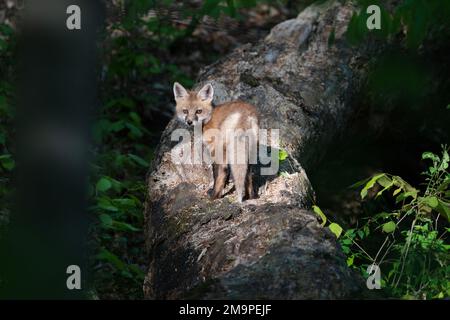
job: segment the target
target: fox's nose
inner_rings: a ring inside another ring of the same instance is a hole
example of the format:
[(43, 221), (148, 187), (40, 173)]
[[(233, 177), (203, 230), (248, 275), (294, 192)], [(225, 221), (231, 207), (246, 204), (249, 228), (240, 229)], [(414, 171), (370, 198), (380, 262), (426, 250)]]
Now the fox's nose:
[(192, 121), (191, 120), (187, 120), (187, 124), (190, 125), (192, 125)]

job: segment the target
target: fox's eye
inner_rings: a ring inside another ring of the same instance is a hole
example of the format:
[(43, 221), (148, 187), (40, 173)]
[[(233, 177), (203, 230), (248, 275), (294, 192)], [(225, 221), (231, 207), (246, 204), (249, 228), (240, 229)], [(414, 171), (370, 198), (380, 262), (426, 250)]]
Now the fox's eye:
[(197, 111), (196, 109), (196, 114), (201, 114), (202, 112), (201, 108), (200, 110), (199, 108)]
[(186, 109), (184, 109), (183, 112), (184, 114), (188, 114), (188, 110)]

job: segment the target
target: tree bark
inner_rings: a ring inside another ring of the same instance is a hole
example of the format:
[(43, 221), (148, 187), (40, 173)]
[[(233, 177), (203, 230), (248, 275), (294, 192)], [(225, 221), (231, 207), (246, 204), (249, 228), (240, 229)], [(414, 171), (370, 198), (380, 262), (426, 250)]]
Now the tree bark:
[(345, 258), (334, 235), (326, 228), (321, 227), (316, 215), (310, 210), (314, 194), (306, 173), (314, 168), (336, 136), (343, 132), (356, 105), (352, 101), (364, 78), (367, 59), (363, 48), (350, 48), (345, 39), (345, 32), (354, 9), (349, 2), (330, 1), (308, 7), (295, 18), (275, 26), (267, 37), (255, 46), (247, 45), (239, 48), (222, 60), (206, 68), (200, 73), (198, 87), (210, 81), (215, 89), (215, 104), (238, 99), (254, 104), (261, 114), (261, 128), (280, 128), (281, 145), (289, 154), (288, 159), (280, 163), (280, 171), (286, 174), (258, 178), (258, 199), (239, 204), (234, 202), (233, 193), (219, 200), (209, 201), (207, 194), (212, 182), (211, 168), (206, 165), (176, 165), (170, 160), (171, 149), (180, 147), (171, 139), (171, 132), (182, 125), (173, 119), (164, 132), (148, 180), (148, 199), (146, 205), (146, 243), (149, 254), (149, 269), (144, 284), (145, 297), (157, 299), (193, 298), (276, 299), (331, 299), (352, 297), (361, 293), (364, 281), (346, 266)]

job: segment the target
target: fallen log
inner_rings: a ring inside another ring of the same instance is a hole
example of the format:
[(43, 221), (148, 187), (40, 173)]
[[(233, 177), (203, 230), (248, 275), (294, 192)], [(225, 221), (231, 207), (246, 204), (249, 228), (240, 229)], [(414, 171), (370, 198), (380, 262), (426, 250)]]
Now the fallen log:
[(337, 299), (359, 296), (364, 286), (363, 280), (348, 268), (335, 236), (318, 222), (317, 217), (310, 209), (315, 197), (307, 175), (320, 160), (334, 139), (345, 130), (351, 115), (357, 107), (352, 101), (362, 84), (366, 70), (367, 59), (362, 49), (349, 46), (345, 39), (345, 32), (354, 9), (351, 3), (328, 2), (308, 7), (295, 18), (275, 26), (267, 37), (257, 44), (242, 46), (223, 59), (203, 70), (198, 79), (198, 87), (208, 82), (215, 87), (215, 104), (238, 99), (254, 104), (261, 114), (261, 128), (280, 128), (281, 146), (289, 155), (287, 160), (280, 162), (280, 173), (259, 179), (258, 199), (236, 203), (232, 192), (221, 200), (210, 201), (207, 194), (212, 182), (211, 166), (205, 165), (180, 165), (172, 162), (171, 151), (180, 146), (171, 139), (171, 133), (181, 125), (176, 119), (171, 121), (164, 132), (148, 177), (148, 196), (145, 212), (145, 235), (149, 258), (149, 268), (144, 284), (145, 297), (151, 299), (204, 298), (233, 299)]

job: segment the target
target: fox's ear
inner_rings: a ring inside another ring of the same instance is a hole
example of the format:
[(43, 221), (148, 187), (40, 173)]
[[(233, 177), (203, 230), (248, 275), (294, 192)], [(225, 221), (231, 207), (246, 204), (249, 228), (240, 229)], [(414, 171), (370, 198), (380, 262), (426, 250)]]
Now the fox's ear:
[(174, 96), (176, 101), (184, 99), (189, 95), (187, 91), (182, 85), (177, 82), (175, 82), (173, 88)]
[(200, 100), (208, 102), (212, 102), (214, 95), (214, 90), (211, 84), (206, 84), (197, 94), (197, 96)]

